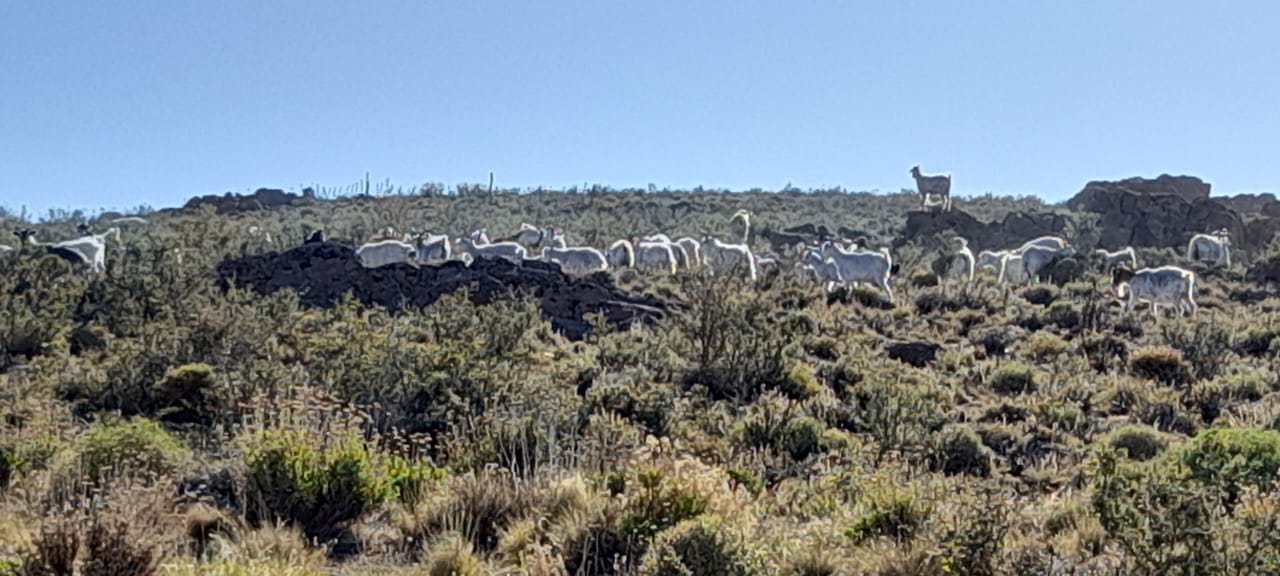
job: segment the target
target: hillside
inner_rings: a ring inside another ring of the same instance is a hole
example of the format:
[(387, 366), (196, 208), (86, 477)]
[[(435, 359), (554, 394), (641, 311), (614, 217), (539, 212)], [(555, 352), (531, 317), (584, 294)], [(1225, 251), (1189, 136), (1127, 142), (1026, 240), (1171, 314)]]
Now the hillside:
[[(1172, 178), (1087, 184), (1072, 201), (1050, 206), (1033, 198), (957, 198), (951, 214), (921, 212), (916, 194), (602, 191), (322, 198), (269, 191), (246, 197), (208, 197), (145, 215), (146, 223), (120, 223), (120, 242), (109, 239), (105, 274), (92, 276), (32, 246), (0, 258), (0, 574), (56, 573), (76, 559), (83, 574), (1271, 574), (1280, 563), (1280, 382), (1275, 339), (1280, 336), (1275, 198), (1210, 198), (1208, 184)], [(571, 245), (597, 245), (653, 233), (740, 239), (730, 216), (742, 208), (754, 214), (748, 241), (754, 252), (778, 258), (755, 283), (684, 270), (672, 276), (620, 269), (575, 279), (544, 263), (360, 267), (352, 249), (387, 228), (461, 235), (482, 228), (496, 239), (526, 224), (562, 226)], [(1196, 272), (1197, 316), (1154, 318), (1144, 305), (1126, 316), (1091, 250), (1134, 245), (1142, 265), (1178, 264)], [(958, 233), (977, 251), (1010, 248), (1039, 235), (1060, 234), (1078, 245), (1080, 254), (1047, 270), (1043, 284), (1009, 287), (982, 271), (972, 283), (939, 275), (947, 239)], [(894, 301), (867, 285), (829, 293), (795, 272), (796, 244), (858, 236), (892, 249)], [(1231, 267), (1183, 261), (1187, 237), (1221, 226), (1233, 234)], [(0, 217), (0, 233), (31, 228), (42, 241), (75, 237), (80, 218), (27, 222)], [(88, 224), (105, 231), (120, 214), (104, 214)], [(303, 244), (318, 229), (328, 243)]]

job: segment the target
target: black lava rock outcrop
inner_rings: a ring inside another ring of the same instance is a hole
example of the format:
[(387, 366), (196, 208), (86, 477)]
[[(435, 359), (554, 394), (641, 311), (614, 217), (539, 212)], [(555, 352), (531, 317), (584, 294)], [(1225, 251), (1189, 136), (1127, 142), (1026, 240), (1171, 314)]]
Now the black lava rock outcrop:
[(914, 240), (928, 240), (936, 235), (946, 233), (958, 235), (967, 239), (974, 254), (983, 249), (1001, 249), (1018, 246), (1029, 239), (1047, 235), (1062, 235), (1068, 222), (1061, 214), (1014, 212), (1008, 213), (1001, 222), (984, 223), (963, 210), (954, 209), (949, 212), (936, 213), (921, 211), (909, 211), (903, 232), (893, 240), (893, 248), (899, 248)]
[(208, 195), (191, 198), (179, 211), (195, 211), (204, 206), (210, 206), (218, 214), (234, 214), (269, 209), (279, 207), (301, 205), (317, 201), (311, 189), (306, 189), (302, 195), (289, 193), (279, 189), (260, 188), (252, 194), (246, 195), (227, 193), (223, 195)]
[(1101, 181), (1089, 182), (1081, 192), (1065, 203), (1068, 207), (1099, 214), (1099, 245), (1106, 247), (1183, 247), (1193, 234), (1224, 228), (1231, 230), (1233, 245), (1249, 248), (1254, 243), (1241, 216), (1225, 205), (1209, 198), (1209, 184), (1192, 177), (1163, 175), (1155, 179), (1132, 178), (1115, 182)]
[(217, 269), (222, 287), (226, 289), (233, 284), (265, 294), (288, 288), (297, 292), (304, 306), (333, 307), (349, 292), (365, 305), (380, 305), (393, 310), (405, 307), (424, 307), (464, 286), (469, 286), (471, 302), (482, 304), (523, 292), (539, 299), (543, 315), (549, 319), (554, 329), (573, 340), (581, 339), (591, 328), (584, 316), (589, 313), (602, 312), (610, 323), (624, 328), (637, 321), (649, 321), (664, 316), (673, 304), (651, 295), (637, 296), (617, 288), (609, 274), (601, 273), (576, 278), (565, 275), (555, 265), (529, 260), (518, 266), (502, 259), (478, 259), (469, 267), (461, 262), (448, 262), (439, 266), (419, 266), (398, 264), (366, 269), (359, 263), (351, 246), (325, 242), (303, 245), (281, 253), (274, 252), (225, 261)]

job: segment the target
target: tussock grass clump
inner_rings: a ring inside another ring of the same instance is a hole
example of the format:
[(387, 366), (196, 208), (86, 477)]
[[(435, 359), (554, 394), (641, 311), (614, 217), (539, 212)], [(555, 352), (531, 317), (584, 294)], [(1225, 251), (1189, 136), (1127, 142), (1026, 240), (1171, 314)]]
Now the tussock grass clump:
[(422, 568), (424, 576), (485, 576), (492, 573), (476, 553), (470, 540), (458, 534), (446, 534), (427, 546), (425, 557), (422, 562)]
[(1102, 442), (1115, 449), (1124, 451), (1129, 458), (1140, 461), (1150, 460), (1163, 451), (1169, 444), (1168, 436), (1149, 426), (1141, 425), (1126, 425), (1109, 432), (1102, 438)]
[(746, 549), (746, 544), (737, 536), (718, 517), (710, 516), (682, 522), (658, 534), (645, 556), (642, 569), (643, 573), (655, 576), (680, 576), (692, 574), (711, 576), (748, 576), (759, 573)]
[(1184, 360), (1182, 353), (1168, 346), (1148, 346), (1135, 351), (1131, 355), (1129, 361), (1130, 370), (1137, 376), (1168, 386), (1183, 386), (1191, 383), (1194, 379), (1191, 369)]

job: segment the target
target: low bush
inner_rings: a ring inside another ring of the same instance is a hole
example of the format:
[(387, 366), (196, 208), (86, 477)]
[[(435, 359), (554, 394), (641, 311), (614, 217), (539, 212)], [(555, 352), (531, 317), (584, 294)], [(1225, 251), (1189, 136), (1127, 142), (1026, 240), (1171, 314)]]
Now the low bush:
[(1189, 384), (1194, 380), (1190, 366), (1184, 360), (1181, 352), (1167, 346), (1148, 346), (1133, 352), (1129, 359), (1130, 370), (1136, 375), (1165, 385), (1179, 387)]
[(758, 573), (754, 567), (741, 539), (730, 532), (718, 517), (703, 517), (685, 521), (657, 535), (653, 544), (646, 553), (642, 569), (643, 573), (655, 576), (747, 576)]
[(1148, 460), (1156, 456), (1168, 446), (1169, 441), (1165, 434), (1149, 426), (1141, 425), (1126, 425), (1109, 432), (1102, 438), (1102, 442), (1114, 449), (1124, 451), (1130, 459), (1142, 461)]
[(998, 394), (1009, 396), (1035, 392), (1038, 386), (1035, 376), (1035, 370), (1030, 366), (1019, 363), (1009, 363), (995, 370), (988, 381), (992, 390)]
[(948, 475), (967, 474), (978, 476), (989, 476), (992, 470), (992, 451), (983, 444), (979, 435), (970, 427), (961, 423), (944, 427), (937, 435), (930, 458), (931, 468)]

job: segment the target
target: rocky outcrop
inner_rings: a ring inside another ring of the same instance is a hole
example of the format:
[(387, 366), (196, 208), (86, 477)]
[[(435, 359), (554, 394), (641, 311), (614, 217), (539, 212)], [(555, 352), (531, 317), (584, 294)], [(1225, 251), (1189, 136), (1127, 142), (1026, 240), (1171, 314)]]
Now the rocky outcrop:
[(967, 238), (970, 247), (975, 253), (984, 249), (1001, 249), (1018, 246), (1029, 239), (1045, 235), (1058, 235), (1064, 232), (1067, 222), (1062, 214), (1011, 212), (1000, 222), (983, 223), (963, 210), (954, 209), (949, 212), (937, 213), (914, 211), (908, 213), (907, 221), (901, 234), (894, 239), (893, 248), (899, 248), (914, 240), (928, 239), (940, 234), (952, 234)]
[(1163, 174), (1153, 179), (1135, 177), (1117, 181), (1092, 181), (1086, 184), (1082, 192), (1066, 203), (1073, 206), (1079, 199), (1087, 202), (1091, 193), (1098, 191), (1109, 193), (1121, 191), (1144, 196), (1175, 196), (1189, 202), (1210, 199), (1211, 185), (1198, 178), (1190, 176), (1174, 176)]
[(460, 262), (449, 262), (439, 266), (418, 266), (398, 264), (369, 269), (361, 266), (351, 246), (328, 242), (303, 245), (282, 253), (275, 252), (224, 261), (217, 268), (222, 287), (246, 287), (263, 294), (289, 288), (297, 292), (304, 306), (333, 307), (349, 292), (365, 305), (379, 305), (395, 310), (406, 306), (420, 308), (430, 305), (442, 296), (469, 285), (471, 302), (483, 305), (516, 293), (528, 293), (539, 299), (543, 314), (557, 331), (574, 340), (581, 339), (590, 329), (585, 314), (601, 312), (611, 324), (624, 328), (637, 321), (649, 321), (663, 316), (674, 304), (651, 295), (637, 296), (617, 288), (609, 274), (601, 273), (578, 278), (566, 276), (555, 265), (536, 261), (527, 261), (518, 266), (502, 259), (479, 259), (469, 267)]
[(309, 188), (301, 195), (289, 193), (279, 189), (260, 188), (250, 195), (244, 195), (228, 193), (220, 196), (216, 195), (209, 195), (192, 198), (179, 210), (184, 211), (195, 211), (204, 206), (211, 206), (217, 214), (231, 214), (268, 209), (277, 207), (301, 205), (317, 201)]
[[(1182, 247), (1193, 234), (1224, 228), (1231, 230), (1233, 245), (1249, 250), (1268, 241), (1271, 237), (1251, 234), (1240, 214), (1223, 204), (1208, 198), (1209, 185), (1195, 178), (1163, 175), (1153, 180), (1135, 178), (1114, 182), (1097, 181), (1088, 183), (1083, 190), (1065, 204), (1069, 207), (1099, 214), (1099, 245), (1111, 249), (1127, 246), (1142, 247)], [(1265, 229), (1257, 229), (1258, 234), (1265, 234)]]
[(1214, 201), (1230, 209), (1243, 215), (1272, 212), (1266, 215), (1273, 216), (1280, 215), (1280, 204), (1274, 194), (1268, 193), (1261, 194), (1238, 194), (1233, 196), (1212, 198)]

